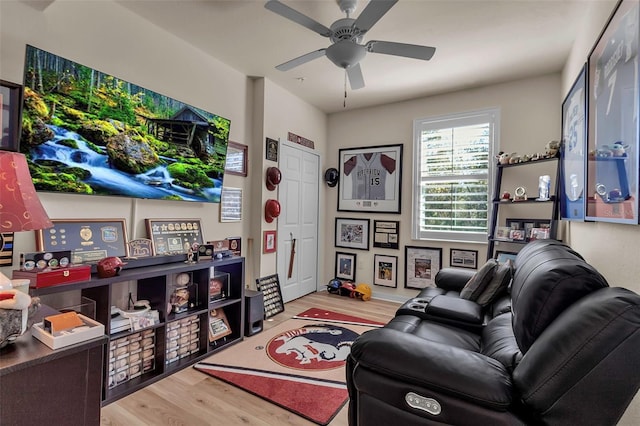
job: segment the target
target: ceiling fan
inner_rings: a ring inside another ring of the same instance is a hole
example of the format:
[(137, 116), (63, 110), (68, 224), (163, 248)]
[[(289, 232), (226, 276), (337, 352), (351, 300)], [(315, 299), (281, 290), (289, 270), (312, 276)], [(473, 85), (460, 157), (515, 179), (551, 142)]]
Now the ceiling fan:
[(427, 60), (431, 59), (435, 52), (433, 47), (385, 41), (372, 40), (364, 44), (360, 44), (364, 35), (396, 4), (398, 0), (371, 0), (356, 19), (349, 17), (356, 9), (357, 0), (336, 0), (340, 8), (347, 16), (334, 22), (329, 28), (277, 0), (270, 0), (264, 5), (267, 9), (330, 39), (332, 43), (329, 47), (316, 50), (276, 66), (279, 71), (287, 71), (322, 56), (326, 56), (337, 66), (345, 69), (352, 89), (356, 90), (364, 87), (364, 80), (359, 62), (363, 59), (367, 52), (385, 54)]

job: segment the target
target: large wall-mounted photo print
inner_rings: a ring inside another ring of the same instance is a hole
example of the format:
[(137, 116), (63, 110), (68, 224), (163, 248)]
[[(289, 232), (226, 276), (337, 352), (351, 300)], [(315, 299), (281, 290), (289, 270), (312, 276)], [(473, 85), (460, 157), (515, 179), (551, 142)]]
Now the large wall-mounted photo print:
[(400, 213), (400, 194), (402, 163), (402, 145), (379, 146), (345, 149), (339, 150), (339, 161), (340, 173), (338, 197), (338, 211)]
[(224, 174), (230, 125), (230, 120), (37, 48), (27, 45), (25, 64), (22, 126), (20, 149), (28, 159), (34, 185), (38, 191), (62, 192), (95, 195), (110, 195), (140, 198), (194, 201), (219, 203)]

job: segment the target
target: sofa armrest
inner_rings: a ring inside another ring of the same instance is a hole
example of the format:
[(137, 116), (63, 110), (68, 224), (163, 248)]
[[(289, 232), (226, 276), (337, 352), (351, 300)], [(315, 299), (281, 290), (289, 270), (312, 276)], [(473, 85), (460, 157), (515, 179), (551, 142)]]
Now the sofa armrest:
[(391, 329), (382, 328), (363, 333), (353, 344), (350, 355), (357, 368), (363, 367), (403, 383), (424, 387), (495, 410), (503, 411), (512, 404), (512, 383), (511, 378), (505, 367), (499, 362), (482, 354), (423, 339), (412, 334)]
[(451, 268), (441, 268), (435, 278), (435, 282), (436, 286), (448, 291), (455, 291), (460, 292), (471, 277), (475, 274), (475, 270)]
[(451, 297), (444, 295), (433, 297), (424, 310), (428, 318), (440, 319), (446, 322), (449, 320), (453, 323), (460, 323), (473, 326), (478, 326), (482, 325), (484, 317), (483, 313), (483, 309), (480, 305), (473, 301), (456, 297)]

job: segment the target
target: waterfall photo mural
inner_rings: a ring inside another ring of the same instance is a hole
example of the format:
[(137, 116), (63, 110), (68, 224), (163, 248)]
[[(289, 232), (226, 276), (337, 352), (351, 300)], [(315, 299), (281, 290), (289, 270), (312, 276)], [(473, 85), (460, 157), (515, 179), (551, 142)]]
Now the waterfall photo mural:
[(230, 125), (230, 120), (34, 47), (27, 46), (25, 62), (23, 111), (20, 150), (26, 155), (34, 184), (38, 191), (120, 196), (219, 203), (223, 180)]

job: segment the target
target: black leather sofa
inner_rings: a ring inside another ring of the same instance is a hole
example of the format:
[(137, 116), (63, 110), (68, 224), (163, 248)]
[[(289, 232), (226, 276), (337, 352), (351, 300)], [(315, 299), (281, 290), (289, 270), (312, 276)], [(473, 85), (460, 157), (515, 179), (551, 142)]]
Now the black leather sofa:
[[(349, 425), (508, 425), (531, 424), (569, 425), (613, 425), (617, 422), (640, 387), (640, 296), (624, 288), (608, 286), (607, 281), (577, 253), (564, 244), (556, 242), (532, 242), (523, 248), (516, 258), (510, 290), (479, 310), (481, 319), (470, 325), (455, 316), (455, 305), (469, 301), (458, 297), (463, 288), (452, 283), (463, 279), (451, 270), (443, 270), (438, 283), (448, 282), (452, 287), (423, 291), (417, 298), (442, 299), (438, 304), (446, 307), (447, 297), (451, 303), (449, 308), (430, 312), (405, 304), (385, 327), (364, 333), (354, 342), (347, 363), (346, 379), (350, 397)], [(512, 308), (502, 312), (505, 297)]]

